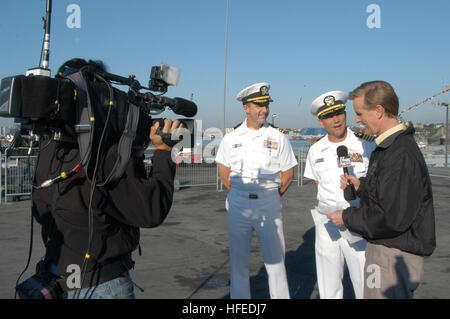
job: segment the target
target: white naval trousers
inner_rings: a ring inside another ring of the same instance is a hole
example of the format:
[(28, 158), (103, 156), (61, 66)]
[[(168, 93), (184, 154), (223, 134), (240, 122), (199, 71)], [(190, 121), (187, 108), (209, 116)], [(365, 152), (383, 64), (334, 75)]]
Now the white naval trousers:
[(343, 286), (342, 282), (344, 273), (344, 265), (347, 264), (356, 299), (362, 299), (364, 290), (364, 274), (365, 256), (366, 240), (360, 240), (350, 245), (346, 239), (342, 238), (337, 227), (322, 214), (313, 209), (311, 212), (315, 223), (315, 253), (316, 261), (317, 281), (319, 293), (321, 299), (343, 299)]
[[(277, 189), (253, 192), (237, 190), (232, 187), (227, 197), (228, 223), (230, 258), (230, 298), (251, 299), (250, 286), (249, 267), (252, 233), (255, 229), (268, 277), (270, 295), (271, 299), (289, 299), (289, 292), (285, 264), (285, 245), (281, 212), (281, 200)], [(250, 198), (249, 194), (255, 194), (259, 197), (255, 199)]]

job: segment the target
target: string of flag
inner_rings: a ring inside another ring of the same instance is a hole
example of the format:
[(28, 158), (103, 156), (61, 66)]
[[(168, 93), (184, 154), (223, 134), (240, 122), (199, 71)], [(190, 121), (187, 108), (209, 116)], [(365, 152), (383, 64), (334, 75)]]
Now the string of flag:
[(442, 94), (447, 93), (450, 91), (450, 87), (446, 89), (424, 100), (405, 109), (399, 113), (399, 116), (404, 113), (420, 105), (428, 102), (432, 100), (438, 96)]

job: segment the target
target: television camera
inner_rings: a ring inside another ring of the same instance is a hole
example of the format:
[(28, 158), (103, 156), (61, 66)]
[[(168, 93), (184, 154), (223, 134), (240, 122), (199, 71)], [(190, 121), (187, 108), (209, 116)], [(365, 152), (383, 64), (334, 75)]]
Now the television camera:
[[(177, 114), (192, 118), (197, 112), (197, 106), (191, 101), (181, 98), (169, 98), (149, 91), (166, 92), (169, 85), (176, 85), (179, 77), (179, 70), (164, 64), (152, 68), (149, 87), (143, 87), (132, 75), (125, 77), (106, 72), (98, 62), (73, 59), (66, 62), (59, 70), (55, 78), (39, 75), (17, 75), (2, 79), (0, 86), (0, 117), (14, 117), (21, 125), (21, 130), (38, 139), (44, 136), (65, 142), (79, 143), (80, 151), (85, 152), (86, 162), (81, 164), (91, 166), (90, 162), (95, 160), (99, 145), (105, 150), (115, 144), (130, 144), (133, 150), (145, 150), (149, 143), (150, 127), (157, 121), (161, 122), (158, 133), (167, 145), (173, 146), (183, 139), (183, 135), (177, 137), (161, 131), (163, 119), (152, 118), (168, 108)], [(191, 138), (190, 145), (193, 145), (194, 119), (179, 119), (184, 128), (188, 130)], [(113, 87), (112, 84), (126, 85), (130, 88), (125, 92)], [(142, 93), (143, 89), (148, 91)], [(187, 145), (184, 140), (183, 145)]]
[[(106, 151), (114, 144), (125, 145), (131, 149), (123, 152), (146, 149), (149, 143), (150, 127), (157, 121), (161, 122), (158, 133), (167, 145), (173, 146), (187, 137), (185, 133), (177, 137), (161, 131), (163, 119), (153, 118), (168, 108), (177, 114), (192, 118), (197, 112), (197, 106), (191, 101), (179, 97), (171, 98), (163, 96), (171, 85), (177, 85), (181, 70), (164, 64), (152, 67), (148, 87), (142, 86), (133, 75), (125, 77), (107, 72), (102, 61), (74, 59), (68, 61), (61, 66), (54, 78), (50, 77), (49, 63), (51, 0), (47, 0), (46, 12), (47, 16), (43, 18), (45, 34), (44, 39), (41, 66), (27, 71), (25, 75), (10, 76), (2, 79), (0, 85), (0, 117), (9, 117), (21, 124), (21, 134), (15, 135), (25, 137), (21, 140), (29, 142), (30, 150), (37, 141), (43, 137), (78, 144), (83, 161), (82, 166), (89, 166), (102, 154), (99, 149)], [(194, 145), (194, 119), (179, 119), (184, 129), (188, 129), (191, 140), (184, 140), (182, 144), (186, 147)], [(128, 92), (121, 91), (112, 85), (128, 85)]]

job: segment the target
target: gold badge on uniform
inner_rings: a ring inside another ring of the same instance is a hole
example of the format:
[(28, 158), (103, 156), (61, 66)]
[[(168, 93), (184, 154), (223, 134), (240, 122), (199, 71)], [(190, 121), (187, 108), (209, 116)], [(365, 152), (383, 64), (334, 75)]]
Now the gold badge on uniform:
[(278, 149), (278, 142), (271, 140), (273, 139), (267, 138), (269, 139), (264, 140), (264, 147), (270, 149)]

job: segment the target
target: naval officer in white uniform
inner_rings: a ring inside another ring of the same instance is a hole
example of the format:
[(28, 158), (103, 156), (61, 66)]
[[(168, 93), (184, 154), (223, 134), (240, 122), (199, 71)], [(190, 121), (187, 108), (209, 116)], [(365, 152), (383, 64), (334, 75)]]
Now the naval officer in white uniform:
[(348, 267), (356, 298), (361, 299), (363, 295), (364, 270), (366, 241), (358, 235), (351, 232), (344, 227), (337, 227), (325, 216), (339, 209), (343, 209), (351, 205), (359, 207), (359, 199), (351, 201), (346, 201), (340, 186), (340, 177), (343, 173), (343, 169), (338, 164), (337, 148), (342, 145), (346, 146), (352, 167), (347, 168), (355, 175), (359, 177), (365, 176), (368, 166), (370, 155), (375, 146), (375, 142), (370, 142), (370, 137), (359, 135), (365, 139), (357, 137), (351, 130), (347, 128), (345, 106), (347, 99), (347, 93), (340, 91), (333, 91), (322, 94), (311, 103), (311, 113), (316, 116), (321, 127), (326, 129), (327, 134), (310, 147), (308, 154), (304, 172), (304, 176), (315, 181), (318, 188), (317, 196), (318, 204), (311, 212), (315, 225), (315, 250), (317, 278), (319, 292), (321, 299), (343, 298), (343, 289), (342, 280), (344, 272), (344, 262)]
[(257, 83), (244, 89), (237, 95), (237, 99), (243, 103), (243, 108), (247, 115), (246, 120), (231, 132), (225, 135), (220, 145), (215, 159), (219, 166), (219, 174), (222, 182), (229, 191), (226, 202), (228, 214), (228, 227), (229, 237), (231, 278), (230, 293), (230, 298), (251, 298), (250, 288), (249, 265), (252, 231), (255, 230), (268, 276), (270, 294), (270, 298), (290, 298), (285, 265), (285, 244), (284, 239), (280, 196), (287, 190), (293, 179), (293, 168), (297, 163), (290, 142), (280, 129), (272, 126), (266, 122), (269, 112), (269, 104), (272, 100), (269, 94), (270, 85), (266, 83)]

